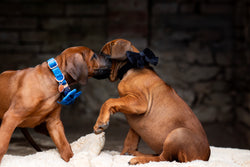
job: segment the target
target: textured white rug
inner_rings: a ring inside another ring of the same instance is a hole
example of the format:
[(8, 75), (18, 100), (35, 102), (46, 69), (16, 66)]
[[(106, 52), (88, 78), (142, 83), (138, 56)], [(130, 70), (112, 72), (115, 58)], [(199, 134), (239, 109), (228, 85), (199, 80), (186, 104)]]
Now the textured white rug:
[[(104, 133), (98, 134), (100, 135), (90, 134), (80, 138), (76, 141), (71, 144), (74, 155), (68, 163), (62, 160), (57, 150), (53, 149), (46, 151), (33, 154), (26, 156), (19, 156), (5, 155), (2, 160), (0, 167), (60, 167), (128, 167), (128, 161), (134, 156), (123, 156), (119, 155), (119, 152), (113, 151), (102, 151), (105, 142), (105, 138)], [(170, 162), (151, 162), (147, 164), (140, 165), (136, 165), (136, 167), (201, 167), (250, 167), (250, 150), (237, 149), (227, 148), (223, 148), (215, 147), (211, 146), (211, 155), (209, 161), (195, 161), (186, 163)]]

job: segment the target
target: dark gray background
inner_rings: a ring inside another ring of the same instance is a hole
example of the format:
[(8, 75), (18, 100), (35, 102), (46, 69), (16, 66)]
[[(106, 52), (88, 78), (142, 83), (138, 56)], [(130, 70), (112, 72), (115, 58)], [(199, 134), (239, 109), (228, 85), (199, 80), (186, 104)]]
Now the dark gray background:
[[(162, 79), (172, 86), (177, 92), (191, 107), (204, 126), (211, 145), (229, 147), (250, 148), (250, 97), (249, 78), (250, 50), (249, 44), (250, 4), (249, 0), (144, 0), (57, 0), (0, 0), (0, 71), (20, 69), (42, 63), (51, 57), (55, 57), (68, 47), (82, 45), (91, 48), (97, 52), (107, 41), (117, 38), (125, 38), (132, 41), (135, 46), (141, 50), (147, 47), (151, 48), (160, 59), (159, 64), (155, 69)], [(107, 80), (98, 81), (90, 78), (88, 85), (84, 87), (77, 87), (84, 92), (74, 105), (63, 108), (62, 117), (68, 138), (73, 139), (91, 132), (101, 106), (104, 101), (111, 97), (118, 97), (116, 89), (117, 83), (111, 83)], [(107, 143), (121, 148), (123, 139), (128, 129), (126, 121), (121, 113), (112, 118), (110, 127), (107, 133)], [(21, 137), (11, 142), (23, 141)]]

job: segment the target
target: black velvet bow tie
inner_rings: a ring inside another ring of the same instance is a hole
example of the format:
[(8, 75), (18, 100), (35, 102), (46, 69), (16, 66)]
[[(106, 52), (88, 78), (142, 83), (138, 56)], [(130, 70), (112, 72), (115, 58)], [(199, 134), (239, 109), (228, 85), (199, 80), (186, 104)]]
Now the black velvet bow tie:
[(126, 52), (126, 56), (128, 59), (129, 60), (127, 64), (122, 67), (118, 72), (118, 76), (121, 80), (123, 77), (123, 76), (129, 69), (134, 68), (144, 68), (146, 64), (147, 65), (152, 64), (152, 65), (156, 65), (158, 64), (158, 60), (159, 58), (155, 56), (153, 52), (149, 49), (147, 48), (142, 51), (143, 52), (138, 53), (130, 51), (128, 51)]
[(154, 54), (150, 49), (147, 48), (142, 51), (143, 52), (138, 53), (129, 51), (126, 52), (126, 55), (129, 61), (133, 66), (133, 67), (138, 68), (144, 68), (144, 66), (149, 64), (156, 65), (158, 64), (158, 56), (157, 58)]

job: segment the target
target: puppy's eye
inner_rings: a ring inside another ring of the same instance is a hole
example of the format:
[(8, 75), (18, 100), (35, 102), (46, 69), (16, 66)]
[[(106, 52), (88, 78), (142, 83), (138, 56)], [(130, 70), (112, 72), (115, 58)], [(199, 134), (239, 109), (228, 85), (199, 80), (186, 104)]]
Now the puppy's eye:
[(94, 55), (90, 58), (92, 59), (90, 60), (97, 59), (97, 55), (96, 54), (92, 54)]

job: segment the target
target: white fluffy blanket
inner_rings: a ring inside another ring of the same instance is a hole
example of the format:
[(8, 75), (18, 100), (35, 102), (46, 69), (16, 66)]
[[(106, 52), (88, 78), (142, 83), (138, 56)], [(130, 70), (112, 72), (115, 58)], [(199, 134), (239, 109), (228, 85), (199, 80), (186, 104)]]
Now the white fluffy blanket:
[[(47, 151), (41, 152), (26, 156), (21, 156), (5, 155), (1, 163), (0, 167), (60, 167), (125, 167), (129, 166), (128, 161), (134, 156), (121, 156), (118, 152), (114, 151), (102, 151), (105, 142), (105, 138), (104, 133), (98, 135), (92, 134), (87, 135), (79, 139), (71, 144), (74, 155), (68, 163), (62, 160), (57, 150), (53, 149)], [(250, 150), (246, 150), (238, 149), (227, 148), (211, 147), (211, 154), (209, 162), (199, 160), (191, 162), (186, 163), (170, 162), (151, 162), (147, 164), (140, 165), (136, 165), (136, 167), (201, 167), (250, 167)]]

